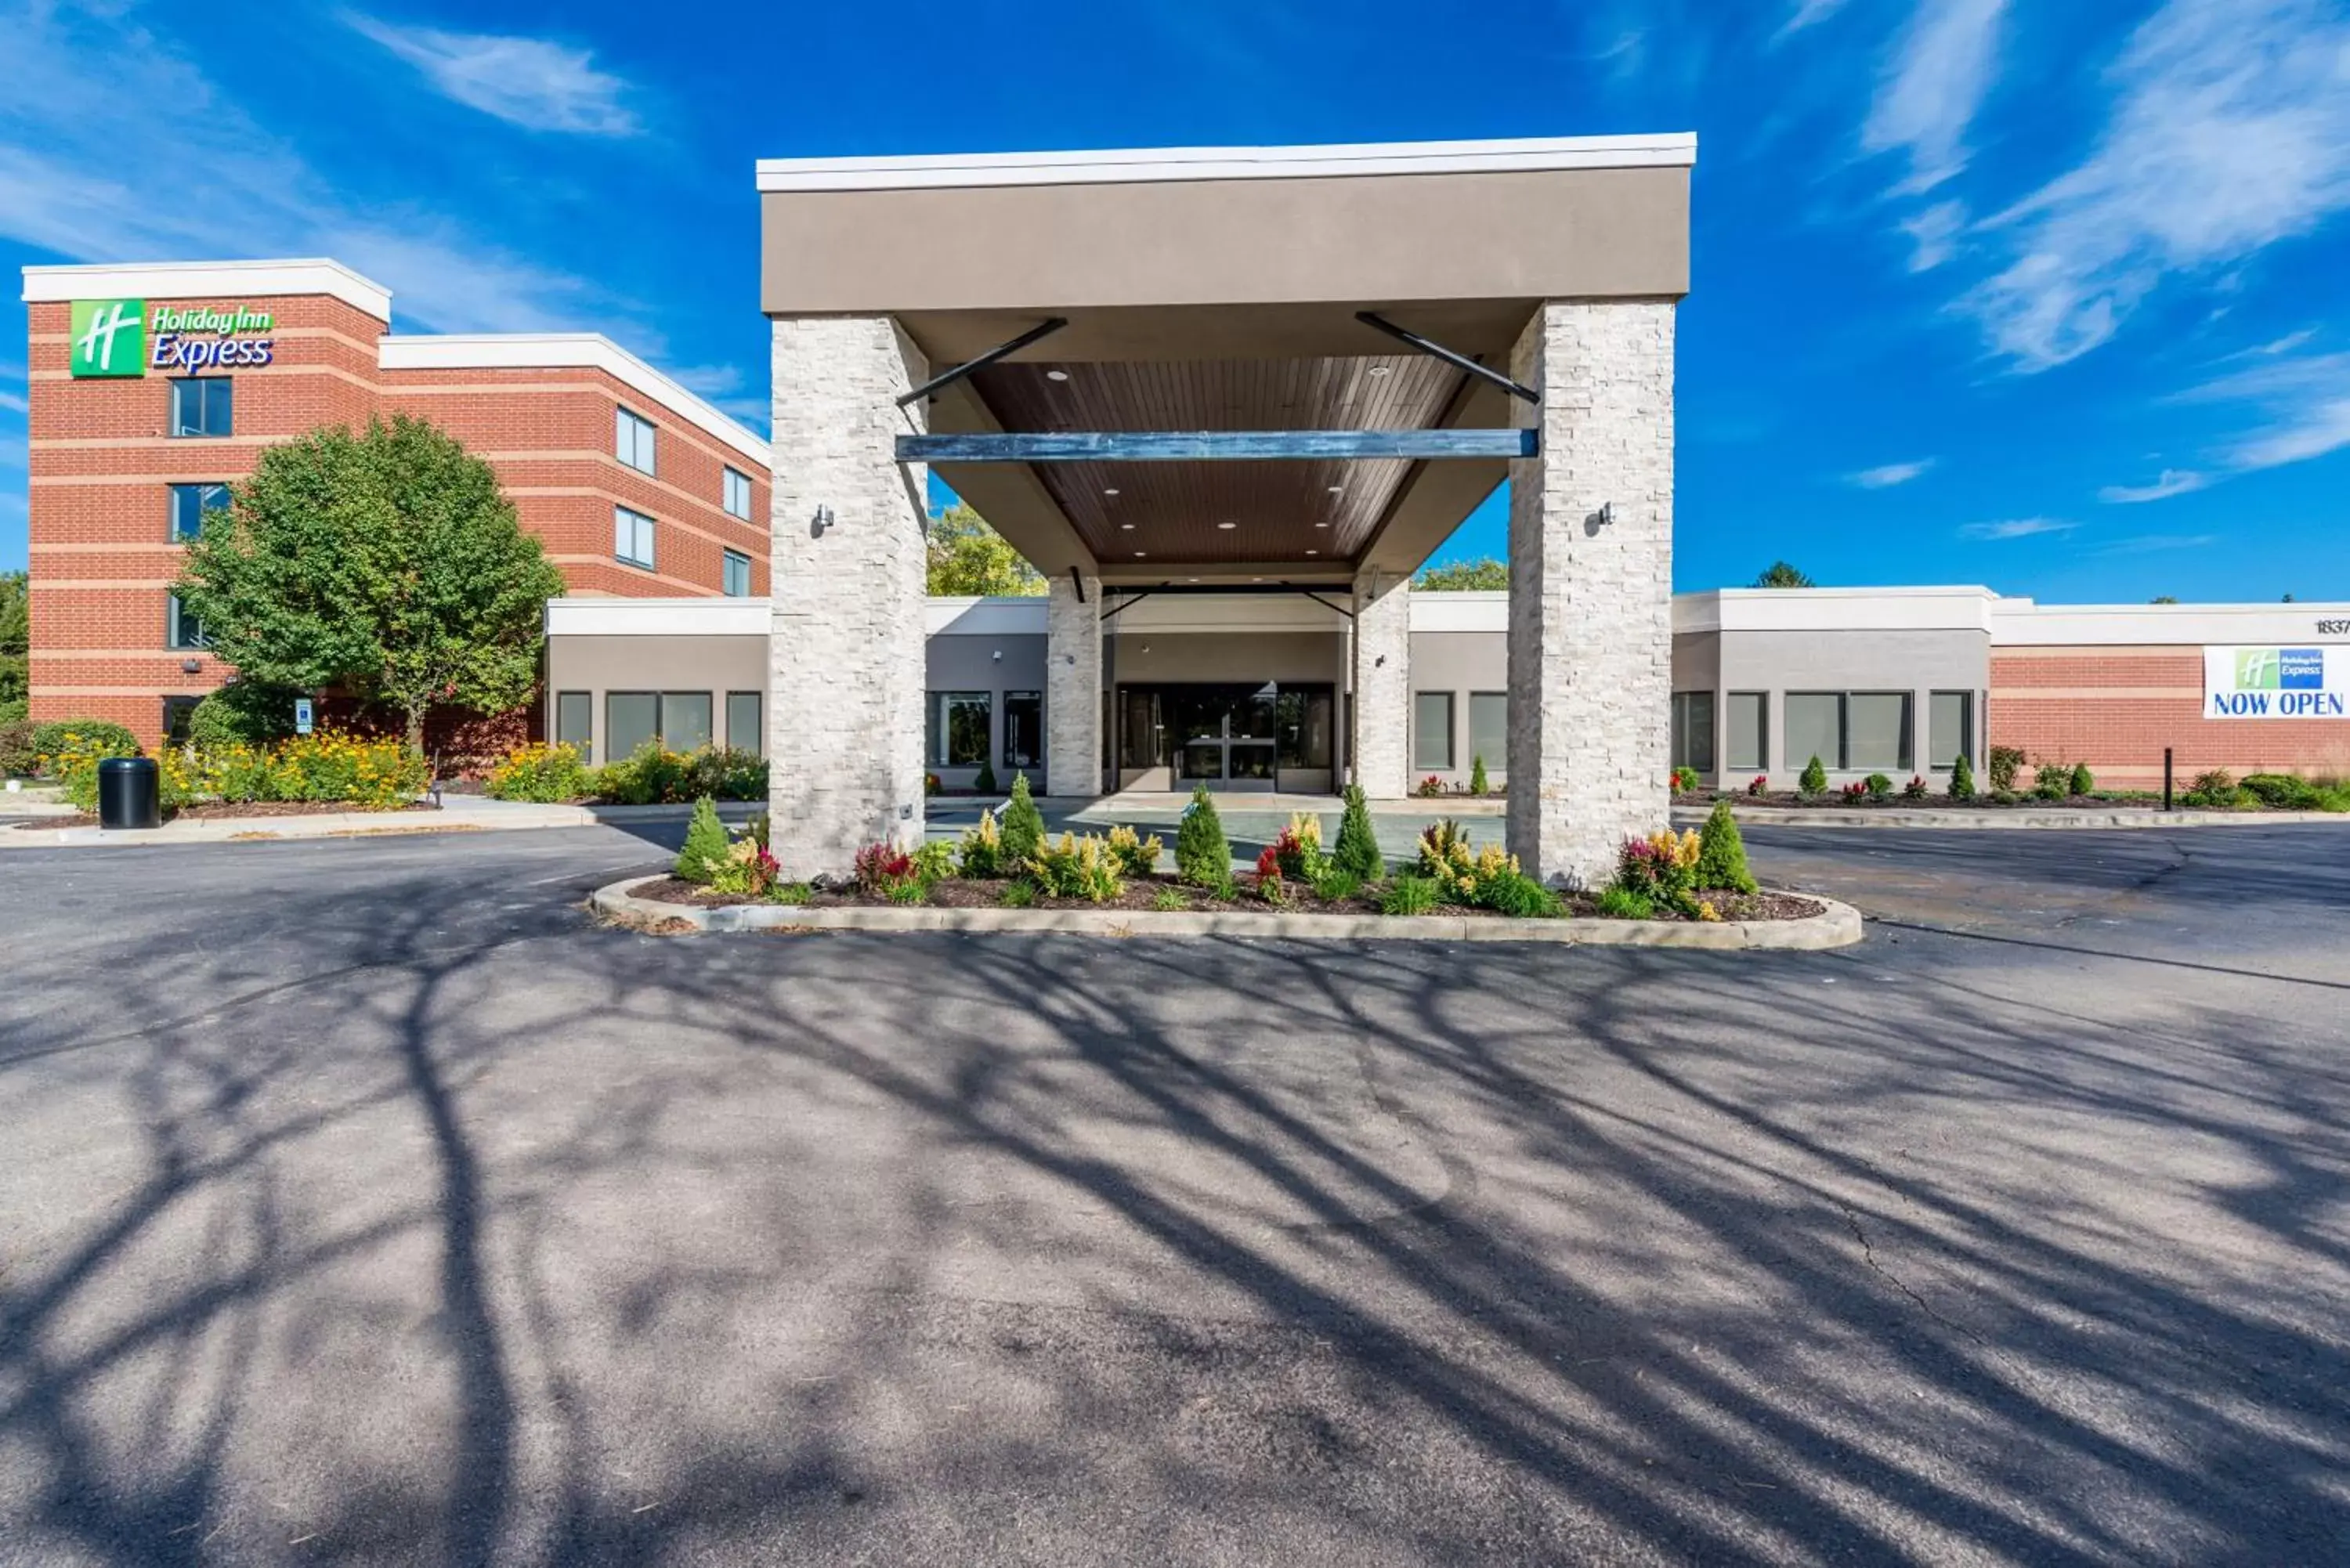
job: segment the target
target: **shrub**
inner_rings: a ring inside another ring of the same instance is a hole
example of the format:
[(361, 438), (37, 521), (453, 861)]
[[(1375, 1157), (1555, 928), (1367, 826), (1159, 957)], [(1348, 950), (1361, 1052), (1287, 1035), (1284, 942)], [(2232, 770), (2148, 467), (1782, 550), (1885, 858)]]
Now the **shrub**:
[(1188, 901), (1183, 893), (1174, 887), (1169, 887), (1159, 889), (1152, 901), (1153, 909), (1161, 912), (1179, 912), (1188, 909)]
[(755, 752), (728, 747), (705, 747), (685, 754), (679, 761), (679, 776), (671, 789), (676, 798), (693, 798), (707, 794), (720, 800), (752, 801), (768, 798), (768, 764)]
[(1700, 888), (1733, 889), (1745, 895), (1757, 892), (1757, 884), (1750, 872), (1739, 826), (1727, 801), (1717, 802), (1700, 833), (1700, 848), (1694, 880)]
[(25, 720), (0, 724), (0, 777), (28, 777), (37, 771), (39, 753), (32, 742), (36, 725)]
[(1472, 756), (1472, 767), (1468, 792), (1473, 796), (1483, 797), (1492, 793), (1484, 760), (1481, 753)]
[(2262, 773), (2246, 775), (2239, 787), (2264, 805), (2272, 809), (2310, 810), (2321, 808), (2325, 794), (2313, 782), (2296, 775)]
[(734, 896), (761, 897), (766, 894), (779, 875), (779, 865), (757, 837), (747, 835), (731, 844), (725, 855), (712, 866), (709, 884), (713, 892)]
[(1669, 827), (1645, 837), (1628, 837), (1619, 852), (1618, 867), (1613, 886), (1644, 898), (1652, 905), (1669, 907), (1693, 917), (1697, 911), (1696, 889), (1702, 843), (1700, 835), (1692, 831), (1676, 836)]
[(2092, 794), (2095, 788), (2094, 774), (2085, 763), (2075, 764), (2072, 772), (2068, 785), (2069, 794), (2074, 796), (2084, 796)]
[(1809, 760), (1799, 776), (1799, 790), (1805, 796), (1816, 796), (1825, 794), (1827, 787), (1826, 773), (1820, 758), (1814, 753)]
[(1915, 800), (1924, 800), (1929, 793), (1929, 786), (1924, 777), (1918, 774), (1914, 775), (1904, 787), (1901, 792), (1905, 799)]
[(1565, 912), (1559, 896), (1541, 883), (1515, 869), (1501, 871), (1481, 880), (1477, 894), (1480, 905), (1503, 916), (1525, 919), (1556, 918)]
[(294, 735), (292, 706), (296, 695), (291, 691), (237, 680), (201, 698), (189, 717), (189, 744), (201, 753), (237, 744), (259, 746)]
[(987, 879), (999, 876), (1011, 862), (1003, 853), (1002, 838), (991, 808), (983, 808), (978, 823), (962, 836), (959, 847), (957, 864), (960, 875), (968, 878)]
[[(348, 804), (360, 810), (393, 810), (406, 804), (428, 784), (429, 769), (424, 758), (397, 739), (351, 736), (336, 731), (257, 747), (237, 744), (192, 757), (175, 749), (158, 759), (161, 803), (169, 810), (203, 798), (231, 803), (310, 802)], [(107, 756), (134, 754), (106, 735), (92, 738), (68, 732), (67, 750), (49, 754), (46, 769), (60, 781), (68, 799), (82, 810), (95, 809), (97, 795), (97, 763)]]
[(1419, 867), (1422, 875), (1435, 881), (1446, 902), (1485, 907), (1495, 895), (1492, 887), (1504, 877), (1520, 875), (1519, 862), (1496, 844), (1473, 850), (1459, 823), (1446, 818), (1424, 830), (1419, 840)]
[(657, 740), (647, 740), (627, 759), (604, 765), (592, 774), (591, 790), (595, 796), (616, 804), (631, 805), (663, 804), (688, 797), (681, 793), (686, 776), (687, 759), (681, 754), (664, 750)]
[(910, 878), (913, 872), (913, 862), (910, 855), (894, 843), (874, 842), (860, 847), (852, 859), (852, 877), (858, 887), (865, 890), (886, 892), (889, 887)]
[(1388, 883), (1381, 897), (1380, 905), (1382, 914), (1389, 916), (1412, 916), (1429, 914), (1440, 903), (1440, 888), (1432, 878), (1408, 872), (1398, 875)]
[(704, 885), (712, 883), (719, 864), (727, 858), (731, 846), (726, 830), (716, 812), (714, 803), (708, 795), (698, 799), (672, 872), (680, 880)]
[(1750, 782), (1746, 787), (1746, 794), (1752, 797), (1760, 797), (1767, 794), (1768, 784), (1767, 775), (1758, 774)]
[(1034, 884), (1024, 879), (1012, 881), (1005, 886), (999, 896), (998, 902), (1001, 907), (1011, 909), (1023, 909), (1032, 907), (1037, 895), (1037, 889)]
[(1377, 880), (1385, 875), (1385, 861), (1378, 845), (1365, 794), (1359, 784), (1349, 784), (1343, 792), (1345, 806), (1332, 857), (1335, 866), (1366, 882)]
[(1893, 780), (1884, 773), (1877, 772), (1867, 775), (1863, 784), (1866, 795), (1872, 800), (1885, 800), (1891, 796), (1894, 787)]
[(1337, 902), (1352, 898), (1360, 891), (1361, 880), (1356, 875), (1332, 864), (1326, 864), (1312, 880), (1311, 886), (1316, 898), (1327, 902)]
[(1104, 840), (1089, 834), (1081, 838), (1072, 833), (1064, 833), (1058, 841), (1043, 845), (1027, 862), (1027, 869), (1042, 892), (1054, 897), (1087, 899), (1097, 904), (1114, 900), (1123, 889), (1118, 862)]
[(2230, 808), (2239, 805), (2242, 795), (2231, 775), (2226, 769), (2214, 769), (2198, 774), (2181, 799), (2189, 806), (2213, 809)]
[(1648, 898), (1623, 886), (1612, 885), (1599, 892), (1596, 901), (1596, 913), (1605, 918), (1628, 919), (1648, 919), (1653, 918), (1655, 911), (1653, 902)]
[(1038, 851), (1045, 839), (1045, 826), (1039, 809), (1035, 806), (1024, 772), (1015, 775), (1001, 822), (1001, 864), (1008, 870), (1024, 867)]
[(1326, 863), (1322, 852), (1321, 828), (1318, 818), (1313, 813), (1294, 813), (1289, 823), (1282, 829), (1272, 846), (1276, 863), (1284, 875), (1295, 879), (1310, 881)]
[(999, 786), (990, 761), (983, 758), (974, 777), (973, 789), (982, 794), (991, 794), (995, 793)]
[(1949, 790), (1950, 800), (1962, 802), (1973, 799), (1977, 792), (1971, 763), (1966, 753), (1962, 752), (1954, 759)]
[(527, 744), (514, 751), (492, 768), (485, 781), (485, 793), (498, 800), (541, 803), (566, 802), (588, 796), (595, 783), (593, 773), (582, 761), (577, 749), (570, 745)]
[(1155, 835), (1146, 839), (1139, 837), (1131, 826), (1118, 826), (1112, 827), (1107, 836), (1107, 847), (1122, 876), (1139, 878), (1154, 875), (1163, 848), (1161, 840)]
[(141, 749), (130, 729), (119, 723), (96, 718), (38, 722), (32, 728), (30, 745), (36, 755), (45, 757), (62, 753), (72, 744), (85, 750), (96, 746), (100, 756), (128, 756), (140, 754)]
[(1990, 784), (1994, 791), (2012, 792), (2015, 788), (2019, 773), (2026, 759), (2026, 754), (2021, 748), (1994, 746), (1989, 750), (1987, 760)]
[(929, 840), (916, 846), (910, 855), (911, 877), (926, 889), (953, 874), (955, 846), (942, 840)]
[(1200, 784), (1194, 792), (1179, 826), (1175, 852), (1180, 878), (1190, 885), (1207, 888), (1223, 888), (1232, 880), (1230, 846), (1215, 805), (1204, 784)]
[(2015, 805), (2021, 798), (2013, 790), (2002, 790), (1994, 789), (1989, 798), (1996, 805), (2004, 806)]
[(2040, 799), (2054, 801), (2065, 799), (2070, 794), (2074, 770), (2071, 765), (2061, 762), (2043, 761), (2036, 765), (2033, 794)]

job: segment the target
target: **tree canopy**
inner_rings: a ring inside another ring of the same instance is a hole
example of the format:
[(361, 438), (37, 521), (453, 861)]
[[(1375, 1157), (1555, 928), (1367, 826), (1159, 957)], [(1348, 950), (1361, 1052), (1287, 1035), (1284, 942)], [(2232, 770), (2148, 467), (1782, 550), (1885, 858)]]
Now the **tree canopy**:
[(0, 573), (0, 723), (16, 722), (26, 717), (28, 691), (29, 607), (26, 572)]
[(1424, 567), (1412, 580), (1415, 591), (1506, 591), (1510, 586), (1508, 566), (1504, 561), (1490, 556)]
[(357, 434), (336, 426), (265, 451), (252, 477), (233, 487), (233, 507), (210, 516), (186, 555), (177, 591), (217, 652), (248, 681), (308, 692), (333, 688), (400, 711), (411, 743), (421, 745), (425, 711), (436, 702), (501, 713), (526, 701), (536, 684), (545, 600), (563, 593), (564, 581), (499, 490), (493, 469), (429, 421), (399, 415)]
[(1043, 576), (972, 508), (959, 502), (931, 519), (927, 540), (928, 594), (941, 597), (968, 596), (1036, 597), (1045, 593)]
[(1817, 586), (1809, 576), (1784, 560), (1775, 562), (1758, 576), (1753, 587), (1762, 588), (1810, 588)]

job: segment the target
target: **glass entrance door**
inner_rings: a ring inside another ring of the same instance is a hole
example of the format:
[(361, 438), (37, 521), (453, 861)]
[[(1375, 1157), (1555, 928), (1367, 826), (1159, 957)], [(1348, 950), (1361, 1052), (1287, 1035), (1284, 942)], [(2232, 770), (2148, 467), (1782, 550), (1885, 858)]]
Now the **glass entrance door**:
[(1266, 684), (1178, 683), (1121, 687), (1118, 694), (1121, 768), (1129, 780), (1163, 767), (1172, 786), (1186, 791), (1200, 784), (1219, 791), (1273, 793), (1292, 771), (1306, 789), (1329, 788), (1331, 689), (1327, 687)]

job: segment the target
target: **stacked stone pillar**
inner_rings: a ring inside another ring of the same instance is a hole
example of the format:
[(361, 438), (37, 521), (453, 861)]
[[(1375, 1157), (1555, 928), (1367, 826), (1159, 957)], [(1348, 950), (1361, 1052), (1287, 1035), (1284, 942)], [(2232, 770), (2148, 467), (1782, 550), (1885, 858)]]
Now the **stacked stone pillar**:
[(1611, 877), (1622, 839), (1669, 822), (1674, 314), (1670, 302), (1548, 302), (1538, 309), (1513, 351), (1512, 376), (1543, 393), (1539, 406), (1520, 405), (1519, 421), (1540, 429), (1541, 454), (1511, 462), (1507, 842), (1529, 874), (1575, 886), (1599, 886)]
[(1101, 794), (1103, 649), (1101, 586), (1098, 576), (1059, 575), (1047, 580), (1047, 661), (1045, 724), (1045, 785), (1054, 795), (1091, 798)]
[(848, 872), (858, 847), (876, 841), (919, 843), (924, 829), (925, 576), (926, 469), (895, 462), (895, 436), (921, 427), (922, 409), (899, 410), (894, 400), (928, 377), (926, 359), (888, 316), (782, 317), (773, 320), (773, 459), (769, 720), (771, 847), (788, 880)]
[(1409, 577), (1366, 572), (1353, 583), (1353, 732), (1349, 752), (1353, 778), (1371, 799), (1402, 799), (1409, 791), (1409, 721), (1412, 703), (1409, 646)]

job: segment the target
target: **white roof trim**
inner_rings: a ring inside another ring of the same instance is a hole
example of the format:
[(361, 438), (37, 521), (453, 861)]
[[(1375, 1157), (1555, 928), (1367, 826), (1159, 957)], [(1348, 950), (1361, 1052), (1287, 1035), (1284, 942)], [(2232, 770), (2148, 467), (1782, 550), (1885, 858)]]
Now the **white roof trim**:
[(1346, 176), (1693, 166), (1696, 155), (1696, 134), (1685, 132), (1565, 138), (1260, 147), (1221, 147), (759, 160), (755, 181), (761, 192)]
[(747, 636), (766, 637), (771, 628), (770, 601), (764, 597), (565, 597), (546, 601), (544, 628), (549, 636)]
[(773, 469), (769, 444), (694, 393), (600, 334), (492, 334), (387, 336), (380, 341), (380, 364), (383, 369), (591, 368), (600, 369), (730, 445), (766, 472)]
[(1984, 587), (1970, 585), (1879, 588), (1741, 589), (1707, 590), (1674, 596), (1672, 621), (1675, 633), (1782, 631), (1823, 633), (1906, 630), (1963, 630), (1989, 632), (1999, 596)]
[(138, 297), (173, 300), (239, 296), (251, 296), (319, 295), (335, 296), (388, 324), (390, 314), (390, 290), (327, 257), (265, 260), (43, 265), (24, 267), (22, 300), (26, 303), (54, 303), (92, 298)]
[(2350, 627), (2350, 604), (2324, 602), (2147, 605), (2046, 605), (2021, 599), (2002, 601), (1992, 608), (1991, 625), (1995, 646), (2230, 645), (2268, 643), (2317, 645), (2350, 641), (2344, 632), (2319, 633), (2320, 622)]

